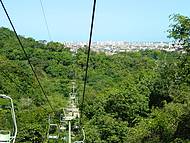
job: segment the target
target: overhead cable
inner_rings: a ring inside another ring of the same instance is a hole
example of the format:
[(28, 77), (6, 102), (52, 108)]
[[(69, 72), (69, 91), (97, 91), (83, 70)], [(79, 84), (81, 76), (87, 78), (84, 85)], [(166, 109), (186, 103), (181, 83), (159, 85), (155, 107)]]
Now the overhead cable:
[(83, 112), (84, 104), (84, 100), (85, 96), (86, 88), (88, 73), (89, 62), (90, 56), (91, 45), (93, 32), (94, 22), (95, 13), (96, 7), (96, 0), (94, 0), (93, 6), (92, 17), (91, 22), (90, 33), (88, 46), (88, 50), (86, 62), (86, 67), (85, 71), (84, 84), (83, 91), (82, 100), (81, 109), (81, 113), (80, 124), (82, 124), (82, 123), (81, 119), (82, 121)]
[(14, 26), (8, 13), (4, 5), (2, 0), (0, 0), (1, 4), (6, 15), (10, 23), (12, 28), (19, 43), (19, 45), (20, 45), (27, 60), (32, 70), (32, 72), (33, 72), (36, 79), (42, 92), (44, 95), (47, 101), (47, 102), (54, 113), (54, 110), (49, 100), (47, 95), (46, 94), (46, 93), (41, 84), (36, 72), (35, 71), (33, 65), (32, 65), (30, 60), (27, 54), (25, 49), (24, 48), (24, 47), (18, 35)]
[(44, 9), (42, 0), (40, 0), (40, 3), (43, 15), (46, 27), (48, 35), (50, 41), (52, 41), (52, 38), (49, 28), (46, 16), (45, 11)]

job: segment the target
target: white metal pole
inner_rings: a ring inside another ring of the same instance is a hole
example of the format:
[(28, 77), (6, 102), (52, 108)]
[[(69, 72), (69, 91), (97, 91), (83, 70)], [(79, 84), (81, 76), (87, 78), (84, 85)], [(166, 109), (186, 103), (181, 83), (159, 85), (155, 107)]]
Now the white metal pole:
[(85, 135), (84, 128), (82, 128), (83, 136), (83, 143), (84, 143), (85, 139)]
[(15, 114), (14, 107), (13, 103), (12, 98), (8, 98), (11, 100), (11, 104), (12, 108), (11, 107), (12, 112), (12, 116), (14, 124), (15, 129), (13, 139), (13, 143), (15, 142), (17, 133), (17, 126)]
[(69, 119), (69, 143), (71, 143), (71, 121)]

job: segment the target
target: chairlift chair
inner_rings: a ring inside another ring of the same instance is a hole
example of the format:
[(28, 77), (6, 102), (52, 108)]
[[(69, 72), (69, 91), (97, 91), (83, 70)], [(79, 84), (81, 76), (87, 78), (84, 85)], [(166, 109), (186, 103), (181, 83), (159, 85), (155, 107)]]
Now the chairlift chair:
[(1, 130), (0, 133), (0, 143), (10, 143), (11, 141), (11, 135), (10, 131)]
[[(15, 143), (17, 132), (17, 127), (15, 114), (13, 102), (12, 98), (6, 95), (2, 94), (0, 94), (0, 98), (6, 99), (10, 100), (11, 105), (10, 110), (11, 108), (11, 113), (14, 126), (14, 131), (12, 134), (11, 131), (4, 130), (0, 130), (0, 143)], [(0, 108), (7, 107), (5, 106), (0, 106)]]
[(65, 108), (64, 110), (65, 116), (65, 120), (72, 120), (80, 117), (80, 115), (79, 108), (70, 106), (70, 107)]
[(76, 98), (76, 93), (70, 93), (70, 98), (71, 100), (75, 100)]
[(64, 115), (62, 113), (60, 116), (60, 130), (62, 131), (67, 129), (66, 125), (66, 121)]
[(50, 120), (51, 120), (49, 115), (49, 123), (48, 136), (47, 134), (48, 141), (50, 139), (54, 140), (58, 140), (59, 138), (59, 125), (57, 124), (52, 124)]
[(58, 139), (59, 138), (59, 134), (57, 133), (58, 127), (58, 125), (56, 124), (50, 124), (49, 126), (49, 130), (48, 139)]
[(73, 143), (84, 143), (85, 139), (85, 133), (83, 128), (82, 127), (83, 139), (82, 141), (76, 141)]

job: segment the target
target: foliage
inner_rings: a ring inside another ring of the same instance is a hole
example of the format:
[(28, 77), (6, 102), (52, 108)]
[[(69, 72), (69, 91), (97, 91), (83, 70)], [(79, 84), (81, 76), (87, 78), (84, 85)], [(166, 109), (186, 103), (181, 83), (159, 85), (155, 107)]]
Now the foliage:
[[(154, 143), (160, 142), (165, 143), (190, 142), (189, 136), (190, 124), (189, 120), (190, 114), (190, 70), (189, 41), (190, 21), (188, 17), (179, 15), (175, 15), (170, 19), (174, 22), (170, 25), (169, 36), (182, 44), (183, 47), (182, 52), (169, 52), (157, 50), (148, 50), (135, 52), (121, 53), (113, 55), (107, 55), (104, 53), (98, 53), (92, 52), (90, 58), (86, 92), (83, 113), (83, 124), (86, 135), (86, 142), (91, 143), (97, 142), (100, 143), (139, 143), (143, 142)], [(13, 32), (6, 28), (1, 27), (0, 32), (0, 93), (9, 95), (14, 99), (18, 128), (17, 142), (45, 142), (48, 123), (48, 115), (51, 110), (46, 99), (43, 95), (23, 53), (17, 41)], [(56, 110), (56, 116), (59, 121), (59, 114), (63, 107), (65, 107), (69, 93), (71, 90), (70, 81), (75, 79), (77, 84), (77, 91), (80, 102), (83, 89), (84, 72), (86, 60), (86, 51), (82, 48), (78, 50), (76, 54), (71, 53), (69, 49), (63, 44), (55, 42), (44, 43), (33, 39), (20, 36), (32, 64), (45, 90), (52, 105)], [(5, 117), (9, 119), (8, 111), (0, 110), (1, 116), (0, 129), (3, 128)], [(0, 100), (1, 104), (5, 103)]]
[(178, 14), (175, 14), (170, 17), (170, 18), (173, 22), (170, 26), (171, 28), (167, 31), (171, 34), (168, 36), (174, 39), (179, 42), (179, 43), (183, 45), (183, 49), (184, 47), (188, 53), (190, 50), (189, 51), (190, 43), (190, 19), (189, 17)]

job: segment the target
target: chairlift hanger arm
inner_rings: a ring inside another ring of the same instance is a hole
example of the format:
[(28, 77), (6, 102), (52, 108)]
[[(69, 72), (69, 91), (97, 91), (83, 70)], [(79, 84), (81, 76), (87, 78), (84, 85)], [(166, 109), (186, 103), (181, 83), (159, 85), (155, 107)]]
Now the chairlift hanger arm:
[(8, 99), (12, 100), (9, 96), (2, 94), (0, 94), (0, 98)]
[(15, 114), (13, 101), (12, 98), (6, 95), (2, 94), (0, 94), (0, 98), (9, 99), (11, 103), (11, 110), (12, 118), (14, 125), (14, 134), (11, 138), (10, 141), (11, 139), (12, 143), (15, 143), (17, 132), (17, 127), (16, 118)]

